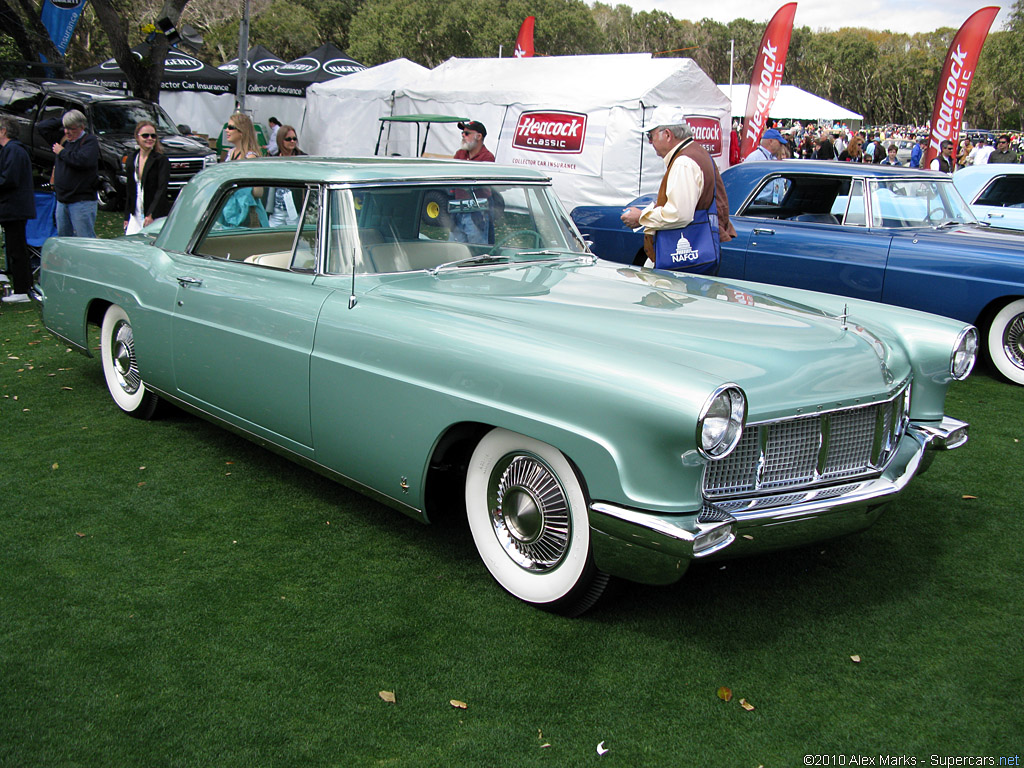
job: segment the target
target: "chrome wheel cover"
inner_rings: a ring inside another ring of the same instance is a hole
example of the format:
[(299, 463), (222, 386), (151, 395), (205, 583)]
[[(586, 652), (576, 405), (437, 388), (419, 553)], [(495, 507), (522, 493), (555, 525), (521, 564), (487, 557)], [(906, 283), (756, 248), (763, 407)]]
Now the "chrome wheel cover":
[(142, 383), (138, 368), (134, 351), (134, 342), (132, 328), (128, 323), (122, 321), (117, 324), (112, 335), (111, 352), (111, 360), (116, 378), (119, 385), (126, 394), (133, 395), (138, 392)]
[(1019, 368), (1024, 369), (1024, 314), (1019, 314), (1007, 323), (1003, 331), (1002, 344), (1003, 351), (1008, 361)]
[(530, 455), (517, 454), (505, 458), (495, 466), (488, 486), (488, 506), (495, 535), (509, 558), (519, 566), (531, 572), (547, 572), (557, 567), (568, 551), (571, 539), (572, 527), (568, 500), (555, 474), (539, 459)]

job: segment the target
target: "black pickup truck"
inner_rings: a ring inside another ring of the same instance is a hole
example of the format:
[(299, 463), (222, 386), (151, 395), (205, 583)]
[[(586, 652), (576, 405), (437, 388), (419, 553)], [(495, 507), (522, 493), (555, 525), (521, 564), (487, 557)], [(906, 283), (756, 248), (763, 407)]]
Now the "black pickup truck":
[(6, 80), (0, 87), (0, 111), (14, 118), (19, 124), (19, 139), (29, 150), (37, 176), (41, 182), (48, 181), (54, 162), (52, 144), (63, 135), (58, 122), (55, 131), (40, 131), (37, 125), (52, 118), (59, 118), (69, 109), (79, 109), (88, 119), (88, 131), (97, 137), (100, 145), (100, 177), (97, 184), (100, 206), (115, 211), (123, 204), (126, 180), (125, 161), (135, 152), (134, 127), (141, 119), (155, 123), (163, 148), (171, 163), (170, 197), (174, 196), (195, 174), (216, 162), (216, 154), (200, 139), (190, 137), (188, 126), (175, 126), (164, 110), (157, 104), (122, 95), (106, 88), (69, 81), (19, 78)]

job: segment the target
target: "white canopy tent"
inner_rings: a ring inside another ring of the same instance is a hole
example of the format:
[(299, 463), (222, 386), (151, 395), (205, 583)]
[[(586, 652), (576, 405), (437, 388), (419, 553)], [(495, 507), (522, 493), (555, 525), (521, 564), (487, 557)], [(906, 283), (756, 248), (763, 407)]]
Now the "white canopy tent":
[[(317, 85), (309, 90), (303, 135), (306, 146), (316, 153), (348, 155), (372, 154), (382, 115), (429, 114), (463, 115), (483, 123), (488, 131), (485, 143), (499, 163), (529, 166), (551, 174), (559, 196), (569, 209), (581, 204), (618, 205), (643, 192), (655, 191), (665, 168), (640, 131), (653, 107), (665, 104), (682, 106), (700, 138), (723, 168), (727, 165), (730, 118), (729, 101), (691, 59), (654, 58), (649, 54), (611, 55), (485, 59), (451, 59), (431, 71), (406, 70), (372, 89), (358, 90), (360, 76), (368, 76), (372, 70), (347, 77), (342, 82)], [(438, 126), (432, 131), (428, 151), (451, 157), (461, 142), (459, 131)], [(352, 108), (358, 98), (379, 102), (360, 111)], [(406, 140), (407, 154), (413, 154), (414, 131)]]
[(379, 117), (393, 115), (393, 100), (397, 89), (428, 74), (431, 70), (402, 58), (333, 80), (312, 85), (307, 89), (305, 115), (300, 132), (300, 145), (311, 154), (331, 156), (372, 156), (379, 129)]
[[(864, 116), (792, 85), (782, 85), (770, 111), (770, 117), (782, 119), (796, 119), (835, 123), (842, 122), (861, 121)], [(735, 84), (731, 86), (732, 98), (732, 115), (742, 118), (745, 113), (749, 84)], [(718, 88), (728, 97), (730, 92), (730, 85), (721, 83)]]

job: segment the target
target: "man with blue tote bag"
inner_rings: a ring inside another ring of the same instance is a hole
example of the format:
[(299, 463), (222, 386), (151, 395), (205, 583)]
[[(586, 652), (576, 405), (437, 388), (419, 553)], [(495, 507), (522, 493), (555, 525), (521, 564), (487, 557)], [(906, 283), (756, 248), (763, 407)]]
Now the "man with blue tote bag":
[(649, 124), (655, 127), (641, 129), (667, 167), (655, 201), (642, 210), (636, 207), (625, 208), (621, 217), (622, 222), (632, 228), (645, 227), (644, 247), (650, 264), (656, 268), (713, 275), (717, 273), (720, 257), (720, 243), (730, 241), (737, 234), (728, 219), (728, 202), (723, 183), (713, 160), (705, 148), (695, 141), (682, 109), (677, 107), (659, 106), (652, 112)]

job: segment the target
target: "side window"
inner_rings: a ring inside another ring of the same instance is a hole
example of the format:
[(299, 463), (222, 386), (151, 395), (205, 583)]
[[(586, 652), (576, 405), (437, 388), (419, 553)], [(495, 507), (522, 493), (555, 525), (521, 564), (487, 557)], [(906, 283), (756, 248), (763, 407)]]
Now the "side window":
[(30, 116), (41, 99), (41, 93), (37, 90), (25, 88), (20, 88), (14, 85), (10, 85), (0, 90), (0, 101), (11, 114), (19, 116)]
[(842, 223), (848, 226), (866, 226), (866, 212), (862, 180), (856, 180), (851, 184), (849, 198), (837, 197), (835, 207), (845, 202), (845, 211), (836, 212), (834, 207), (833, 212), (842, 219)]
[(306, 189), (304, 195), (304, 204), (291, 263), (292, 269), (303, 271), (313, 271), (316, 267), (316, 260), (319, 248), (319, 229), (320, 199), (317, 189)]
[(775, 177), (767, 180), (742, 215), (761, 216), (775, 218), (787, 218), (790, 212), (785, 208), (784, 203), (792, 182), (785, 177)]
[(976, 200), (977, 204), (982, 205), (1019, 208), (1024, 207), (1024, 174), (1019, 175), (1010, 175), (993, 179)]
[[(302, 216), (296, 215), (290, 224), (286, 221), (272, 223), (267, 213), (267, 199), (275, 188), (266, 186), (246, 185), (231, 188), (225, 191), (218, 200), (204, 234), (193, 249), (197, 255), (288, 270), (294, 261), (304, 266), (315, 260), (315, 228), (316, 212), (312, 212), (314, 232), (308, 236), (305, 232), (306, 216), (303, 206), (305, 187), (285, 187), (287, 194), (299, 197), (298, 209), (303, 212)], [(299, 255), (297, 246), (300, 242), (309, 243), (303, 236), (312, 238), (312, 249), (304, 256)]]

